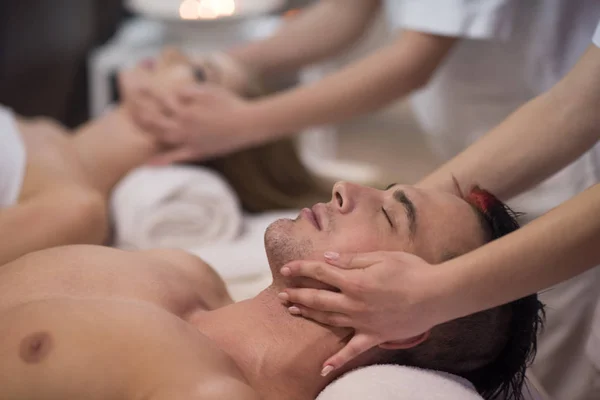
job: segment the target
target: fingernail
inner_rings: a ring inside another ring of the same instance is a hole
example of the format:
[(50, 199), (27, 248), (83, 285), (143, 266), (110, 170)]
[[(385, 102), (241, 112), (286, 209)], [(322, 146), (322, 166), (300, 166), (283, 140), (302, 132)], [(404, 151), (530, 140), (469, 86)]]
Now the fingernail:
[(282, 300), (283, 301), (288, 301), (289, 299), (289, 295), (287, 293), (283, 292), (282, 292), (278, 294), (278, 298)]
[(331, 260), (338, 260), (340, 256), (339, 253), (335, 252), (325, 252), (324, 255), (325, 258)]
[(285, 276), (289, 276), (291, 273), (291, 271), (289, 267), (283, 267), (280, 271), (281, 275)]
[(334, 367), (330, 365), (328, 365), (324, 367), (321, 372), (321, 376), (325, 377), (326, 376), (335, 369), (334, 368)]
[(296, 306), (292, 306), (288, 308), (288, 310), (291, 314), (295, 315), (299, 315), (301, 314), (301, 310), (297, 307)]

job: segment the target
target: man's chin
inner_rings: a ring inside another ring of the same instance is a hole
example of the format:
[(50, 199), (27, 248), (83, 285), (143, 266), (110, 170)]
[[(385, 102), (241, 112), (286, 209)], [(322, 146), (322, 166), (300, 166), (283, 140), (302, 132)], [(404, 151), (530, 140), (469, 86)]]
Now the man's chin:
[(271, 241), (277, 241), (279, 237), (286, 236), (291, 236), (293, 227), (295, 221), (290, 219), (278, 219), (269, 225), (266, 230), (264, 236), (264, 243), (266, 248), (268, 248)]
[(312, 245), (310, 240), (294, 233), (293, 229), (295, 221), (288, 219), (281, 219), (272, 223), (265, 232), (264, 239), (265, 249), (270, 266), (277, 275), (279, 269), (286, 263), (307, 257), (311, 253)]

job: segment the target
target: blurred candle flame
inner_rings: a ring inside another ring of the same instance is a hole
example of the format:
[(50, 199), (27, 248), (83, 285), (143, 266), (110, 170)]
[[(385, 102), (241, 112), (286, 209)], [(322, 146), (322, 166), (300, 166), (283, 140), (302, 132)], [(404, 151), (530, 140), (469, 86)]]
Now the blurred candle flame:
[(208, 19), (215, 19), (221, 17), (226, 17), (235, 14), (236, 8), (235, 0), (182, 0), (179, 10), (180, 17), (185, 20)]

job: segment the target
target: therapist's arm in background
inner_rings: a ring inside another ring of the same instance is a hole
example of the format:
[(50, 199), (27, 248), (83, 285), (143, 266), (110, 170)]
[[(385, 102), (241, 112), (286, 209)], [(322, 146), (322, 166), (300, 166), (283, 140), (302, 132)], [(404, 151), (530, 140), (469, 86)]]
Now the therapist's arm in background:
[(261, 80), (268, 81), (273, 75), (288, 74), (296, 71), (302, 67), (332, 56), (341, 52), (357, 42), (374, 19), (381, 7), (381, 0), (320, 0), (294, 16), (287, 22), (272, 36), (265, 39), (236, 47), (226, 52), (240, 68), (248, 71), (247, 76), (251, 75)]
[(573, 69), (556, 85), (546, 93), (532, 100), (512, 114), (502, 123), (460, 154), (421, 181), (418, 186), (453, 190), (453, 175), (464, 188), (477, 184), (501, 198), (507, 199), (539, 183), (572, 162), (597, 143), (600, 136), (600, 49), (592, 44)]
[[(254, 95), (257, 89), (272, 86), (286, 80), (301, 68), (312, 63), (331, 57), (345, 50), (357, 42), (374, 20), (381, 8), (381, 0), (321, 0), (316, 2), (290, 17), (285, 18), (284, 22), (274, 34), (264, 39), (242, 44), (222, 52), (216, 52), (209, 54), (189, 54), (189, 62), (203, 72), (203, 80), (216, 84), (241, 95)], [(153, 89), (137, 82), (142, 89), (149, 90)], [(131, 97), (136, 94), (131, 91), (125, 94)], [(154, 93), (158, 98), (163, 93)]]
[(174, 151), (163, 158), (165, 163), (215, 156), (276, 139), (315, 125), (335, 123), (376, 110), (426, 85), (429, 80), (457, 40), (456, 38), (406, 30), (393, 42), (370, 55), (312, 84), (255, 100), (245, 100), (218, 86), (207, 84), (181, 90), (173, 97), (165, 99), (163, 106), (169, 116), (167, 121), (160, 115), (156, 115), (154, 131), (163, 142), (174, 147)]

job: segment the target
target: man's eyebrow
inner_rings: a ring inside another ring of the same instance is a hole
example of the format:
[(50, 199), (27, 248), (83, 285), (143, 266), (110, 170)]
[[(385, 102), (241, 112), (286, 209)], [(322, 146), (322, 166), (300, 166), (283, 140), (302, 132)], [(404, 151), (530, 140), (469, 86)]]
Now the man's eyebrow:
[(414, 237), (417, 227), (417, 222), (416, 209), (413, 202), (408, 198), (403, 190), (397, 190), (393, 195), (394, 199), (400, 203), (404, 207), (409, 223), (409, 228), (410, 236)]

